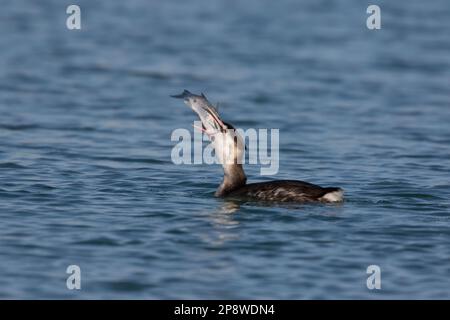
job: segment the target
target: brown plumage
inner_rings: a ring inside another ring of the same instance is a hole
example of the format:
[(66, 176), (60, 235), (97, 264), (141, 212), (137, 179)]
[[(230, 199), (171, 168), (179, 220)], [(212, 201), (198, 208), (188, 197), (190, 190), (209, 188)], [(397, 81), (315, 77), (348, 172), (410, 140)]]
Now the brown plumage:
[(342, 192), (341, 188), (327, 187), (323, 187), (302, 181), (292, 180), (279, 180), (273, 181), (247, 184), (232, 191), (224, 195), (225, 196), (236, 198), (244, 198), (262, 201), (289, 202), (315, 202), (319, 201), (324, 202), (329, 202), (324, 196), (332, 192)]

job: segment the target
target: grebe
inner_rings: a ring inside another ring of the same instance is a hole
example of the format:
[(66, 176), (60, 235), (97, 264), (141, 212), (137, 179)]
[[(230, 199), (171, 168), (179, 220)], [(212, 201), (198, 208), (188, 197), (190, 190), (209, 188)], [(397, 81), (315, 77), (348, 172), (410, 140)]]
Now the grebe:
[(207, 134), (210, 138), (217, 158), (219, 162), (223, 166), (224, 174), (223, 180), (215, 193), (216, 197), (228, 197), (261, 201), (286, 202), (295, 202), (299, 203), (312, 202), (326, 202), (330, 203), (343, 201), (343, 189), (335, 187), (323, 187), (302, 181), (292, 180), (281, 180), (247, 184), (247, 179), (242, 164), (242, 158), (245, 147), (242, 137), (238, 134), (233, 126), (223, 121), (220, 117), (215, 107), (209, 102), (204, 94), (196, 95), (186, 90), (179, 94), (171, 97), (183, 99), (185, 103), (199, 116), (202, 123), (202, 128), (198, 128)]

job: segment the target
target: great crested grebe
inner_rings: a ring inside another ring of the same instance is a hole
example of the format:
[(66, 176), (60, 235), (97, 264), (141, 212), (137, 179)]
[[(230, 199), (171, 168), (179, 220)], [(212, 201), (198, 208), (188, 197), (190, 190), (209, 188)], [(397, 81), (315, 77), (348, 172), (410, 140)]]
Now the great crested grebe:
[(242, 158), (244, 153), (245, 147), (242, 137), (238, 134), (233, 126), (223, 121), (220, 117), (216, 109), (207, 99), (204, 94), (196, 95), (186, 90), (179, 94), (171, 97), (183, 99), (186, 104), (199, 116), (202, 123), (200, 130), (204, 131), (210, 138), (215, 151), (216, 156), (219, 162), (223, 166), (224, 174), (223, 181), (214, 194), (218, 197), (228, 197), (262, 201), (285, 202), (295, 202), (299, 203), (312, 202), (324, 202), (331, 203), (343, 201), (343, 189), (335, 187), (323, 187), (302, 181), (294, 180), (280, 180), (257, 183), (246, 184), (247, 179), (242, 164)]

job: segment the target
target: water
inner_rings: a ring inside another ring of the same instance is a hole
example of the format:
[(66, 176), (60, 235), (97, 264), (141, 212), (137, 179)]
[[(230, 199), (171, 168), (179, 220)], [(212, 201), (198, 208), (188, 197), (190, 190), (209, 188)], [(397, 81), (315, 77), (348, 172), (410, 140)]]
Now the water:
[[(337, 4), (324, 1), (115, 1), (77, 1), (82, 11), (82, 31), (67, 31), (65, 10), (69, 2), (53, 1), (13, 1), (1, 7), (0, 25), (0, 298), (204, 298), (345, 299), (450, 298), (450, 147), (450, 7), (447, 1), (377, 1), (382, 10), (382, 30), (370, 31), (365, 26), (367, 2), (355, 0)], [(252, 203), (235, 204), (212, 196), (223, 174), (219, 166), (197, 165), (175, 166), (171, 161), (171, 132), (177, 128), (191, 128), (195, 115), (179, 101), (168, 97), (185, 89), (205, 92), (213, 102), (221, 102), (221, 115), (238, 128), (280, 128), (280, 171), (275, 177), (260, 177), (258, 165), (245, 166), (250, 182), (272, 179), (296, 179), (345, 188), (347, 200), (343, 205), (264, 206)], [(81, 267), (82, 289), (73, 291), (66, 289), (66, 267), (73, 264)], [(381, 268), (382, 290), (368, 290), (366, 268), (373, 263)]]

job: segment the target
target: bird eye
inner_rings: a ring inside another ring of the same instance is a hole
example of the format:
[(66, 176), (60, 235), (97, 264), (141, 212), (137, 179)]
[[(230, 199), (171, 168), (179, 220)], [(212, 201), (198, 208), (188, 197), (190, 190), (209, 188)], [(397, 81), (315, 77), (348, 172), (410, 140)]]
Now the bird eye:
[(194, 104), (197, 100), (195, 99), (193, 99)]

